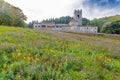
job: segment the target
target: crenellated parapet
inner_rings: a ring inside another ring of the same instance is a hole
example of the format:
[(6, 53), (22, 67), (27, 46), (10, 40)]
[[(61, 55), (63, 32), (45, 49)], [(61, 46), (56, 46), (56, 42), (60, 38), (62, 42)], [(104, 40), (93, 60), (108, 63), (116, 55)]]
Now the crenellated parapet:
[(73, 18), (76, 22), (75, 21), (76, 25), (77, 26), (82, 25), (82, 9), (80, 10), (74, 10), (74, 14)]

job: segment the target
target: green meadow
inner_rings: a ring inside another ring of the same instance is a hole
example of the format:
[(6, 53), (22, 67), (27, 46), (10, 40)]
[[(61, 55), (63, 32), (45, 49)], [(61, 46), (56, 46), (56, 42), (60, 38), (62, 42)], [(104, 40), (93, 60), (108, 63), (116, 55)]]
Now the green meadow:
[(63, 32), (48, 30), (45, 29), (41, 30), (23, 28), (19, 28), (3, 26), (0, 26), (0, 80), (119, 80), (120, 78), (120, 35), (99, 34), (91, 34), (79, 33), (67, 32)]

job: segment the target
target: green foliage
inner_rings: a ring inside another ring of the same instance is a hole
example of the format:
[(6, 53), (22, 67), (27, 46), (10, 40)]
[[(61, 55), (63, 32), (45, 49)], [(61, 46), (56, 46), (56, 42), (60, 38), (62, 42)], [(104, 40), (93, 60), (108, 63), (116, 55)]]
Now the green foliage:
[(103, 28), (103, 32), (105, 33), (114, 34), (120, 34), (120, 21), (116, 21), (112, 23)]
[(90, 25), (97, 26), (98, 26), (98, 31), (101, 32), (104, 30), (102, 29), (111, 23), (119, 20), (120, 20), (120, 15), (116, 15), (116, 16), (105, 17), (97, 19), (95, 19), (91, 21), (90, 20)]
[(55, 18), (53, 18), (44, 20), (41, 22), (52, 22), (58, 24), (68, 24), (71, 20), (72, 18), (69, 16), (67, 16), (63, 17), (65, 16), (58, 18), (53, 19)]
[(83, 18), (82, 21), (82, 25), (89, 25), (90, 24), (90, 20), (86, 18)]
[(97, 26), (98, 27), (98, 31), (101, 32), (102, 27), (104, 24), (105, 23), (109, 20), (108, 19), (106, 16), (105, 18), (95, 19), (90, 22), (90, 25)]
[[(113, 79), (118, 80), (120, 79), (120, 63), (119, 58), (114, 58), (112, 54), (112, 51), (119, 50), (120, 46), (116, 45), (119, 44), (120, 40), (117, 42), (114, 38), (118, 38), (120, 39), (120, 36), (115, 36), (112, 39), (111, 36), (106, 36), (102, 34), (98, 35), (90, 34), (81, 34), (67, 33), (55, 31), (45, 30), (40, 30), (27, 29), (10, 27), (0, 26), (0, 76), (0, 80), (115, 80)], [(117, 52), (113, 52), (114, 55)], [(113, 43), (108, 43), (112, 41)], [(112, 47), (110, 46), (114, 46), (114, 48)], [(104, 38), (106, 37), (107, 39)]]
[(9, 3), (2, 1), (0, 1), (0, 25), (5, 25), (14, 26), (18, 26), (22, 27), (26, 26), (25, 22), (23, 21), (26, 20), (26, 16), (23, 14), (22, 10), (17, 7), (14, 6), (9, 4)]
[[(54, 18), (56, 19), (52, 18), (54, 19), (50, 18), (52, 19), (43, 20), (42, 22), (53, 22), (57, 24), (68, 24), (72, 19), (72, 17), (68, 16), (64, 16), (66, 17)], [(83, 23), (81, 24), (86, 25), (88, 25), (90, 21), (91, 20), (89, 20), (85, 18), (82, 19)]]

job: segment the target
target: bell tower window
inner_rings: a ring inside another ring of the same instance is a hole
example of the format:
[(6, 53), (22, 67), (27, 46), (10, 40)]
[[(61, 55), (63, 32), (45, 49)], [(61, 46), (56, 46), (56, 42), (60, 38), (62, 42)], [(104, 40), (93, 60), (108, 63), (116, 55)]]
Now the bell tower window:
[(81, 16), (77, 15), (78, 18)]

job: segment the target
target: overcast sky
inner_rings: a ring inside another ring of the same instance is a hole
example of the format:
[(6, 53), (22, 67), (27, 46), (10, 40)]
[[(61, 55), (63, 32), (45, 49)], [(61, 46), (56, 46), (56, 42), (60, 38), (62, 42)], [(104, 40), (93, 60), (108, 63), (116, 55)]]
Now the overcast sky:
[(51, 18), (57, 18), (63, 16), (65, 16), (70, 15), (68, 16), (73, 16), (73, 13), (74, 9), (82, 9), (83, 11), (83, 17), (85, 17), (89, 19), (100, 18), (100, 17), (116, 15), (116, 14), (120, 14), (120, 0), (6, 0), (4, 1), (8, 2), (13, 5), (17, 7), (18, 7), (23, 10), (24, 14), (26, 15), (28, 19), (27, 22), (34, 20), (36, 20), (40, 21), (44, 19)]

